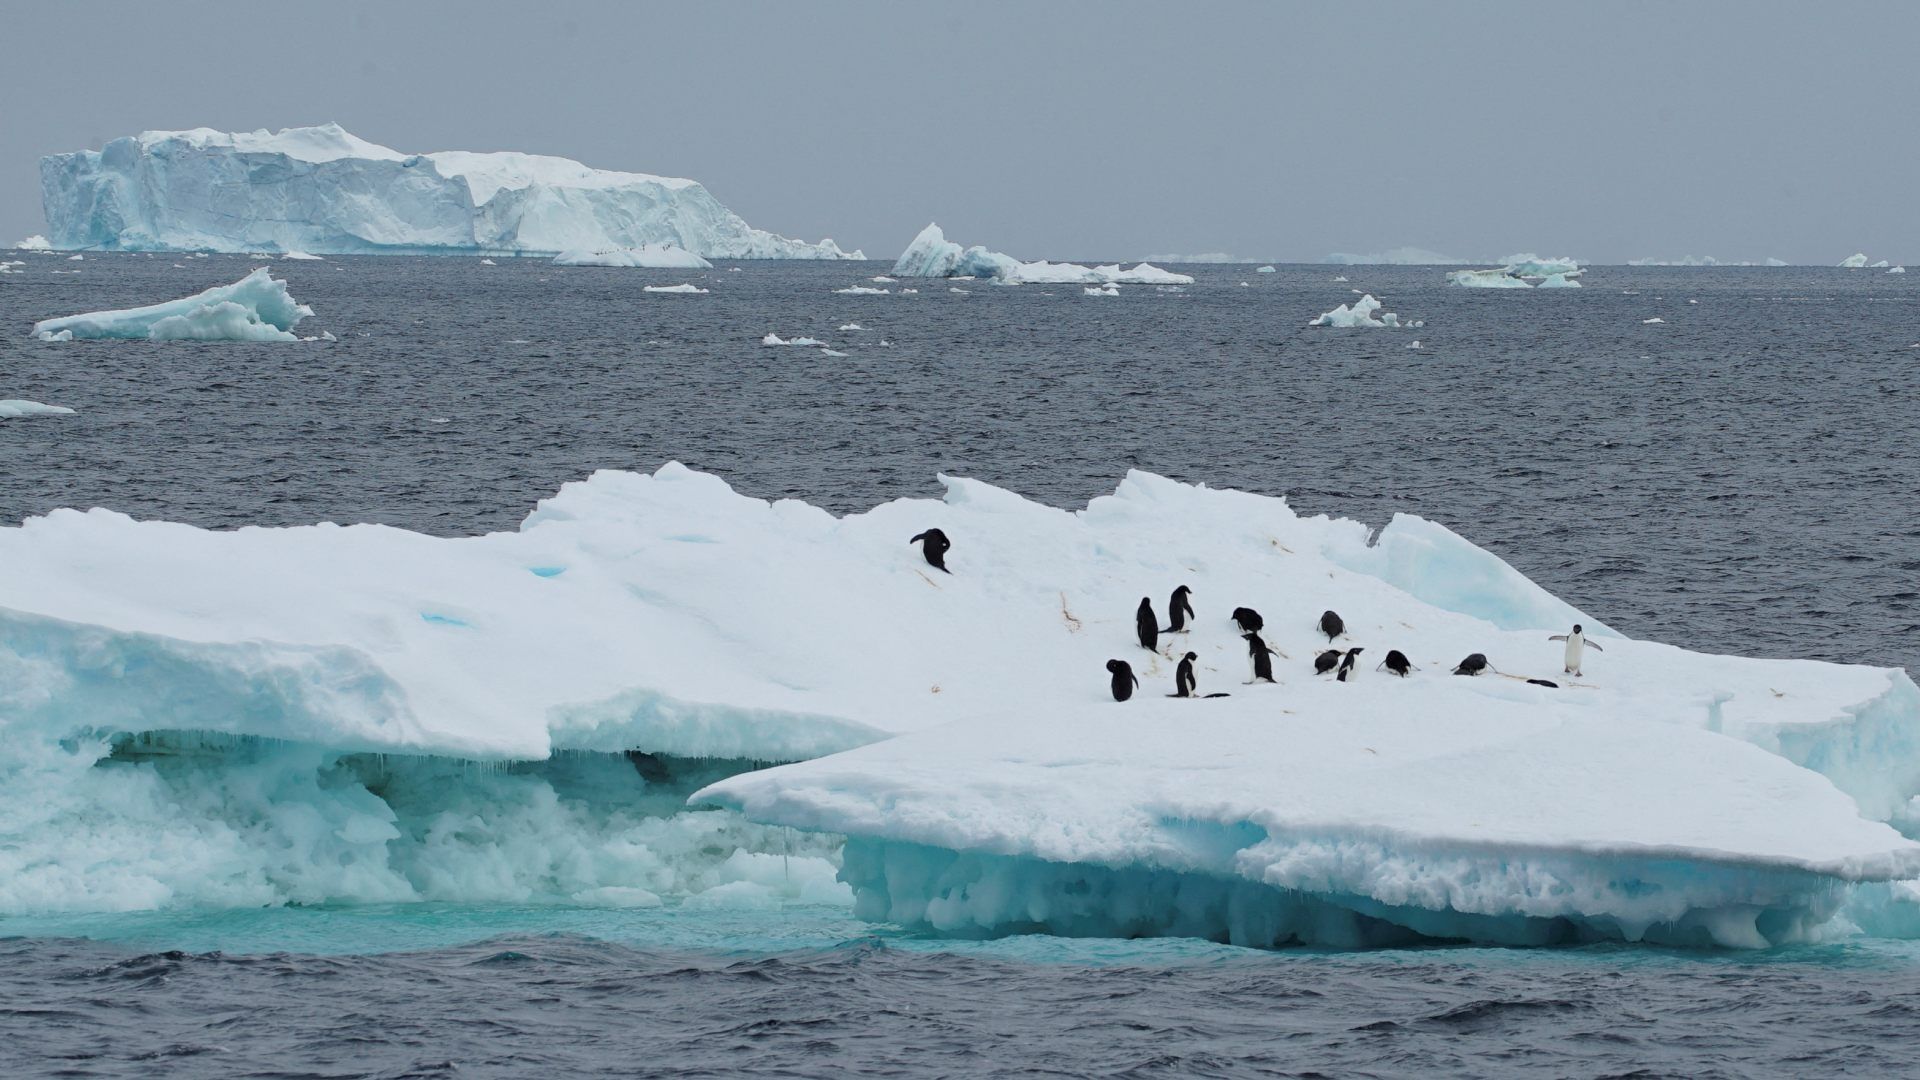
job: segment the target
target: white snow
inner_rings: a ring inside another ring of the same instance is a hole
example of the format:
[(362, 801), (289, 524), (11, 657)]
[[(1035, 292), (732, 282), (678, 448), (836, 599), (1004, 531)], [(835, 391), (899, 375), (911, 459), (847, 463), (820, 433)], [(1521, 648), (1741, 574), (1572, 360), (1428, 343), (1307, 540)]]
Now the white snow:
[(1868, 256), (1863, 253), (1856, 253), (1841, 261), (1838, 265), (1844, 268), (1860, 268), (1865, 267), (1868, 263)]
[(74, 413), (73, 409), (60, 406), (49, 405), (34, 401), (22, 399), (0, 399), (0, 419), (50, 415), (70, 415)]
[[(829, 877), (838, 840), (782, 827), (850, 834), (844, 869), (862, 914), (956, 931), (1197, 933), (1244, 941), (1366, 942), (1408, 933), (1530, 943), (1567, 934), (1741, 946), (1802, 937), (1847, 897), (1851, 882), (1920, 877), (1920, 848), (1880, 823), (1920, 791), (1920, 691), (1898, 670), (1698, 654), (1618, 636), (1443, 527), (1403, 514), (1376, 535), (1354, 521), (1297, 517), (1282, 500), (1194, 487), (1138, 472), (1080, 513), (1053, 509), (976, 481), (948, 478), (946, 500), (900, 500), (852, 517), (737, 495), (718, 479), (671, 464), (652, 476), (603, 471), (543, 502), (517, 531), (451, 540), (369, 525), (211, 531), (97, 511), (58, 510), (0, 534), (0, 756), (22, 815), (0, 819), (0, 909), (562, 896), (617, 886), (682, 898), (739, 880), (773, 888), (780, 843), (800, 843), (809, 882)], [(790, 762), (852, 749), (899, 732), (924, 732), (842, 756), (724, 779), (694, 799), (736, 808), (638, 819), (592, 810), (634, 783), (623, 753)], [(1170, 701), (1171, 660), (1131, 642), (1132, 608), (1191, 584), (1199, 618), (1171, 648), (1198, 652), (1202, 691), (1231, 690), (1225, 701)], [(1319, 610), (1339, 609), (1366, 663), (1345, 685), (1311, 675)], [(1224, 618), (1239, 603), (1265, 614), (1281, 685), (1244, 687), (1245, 649)], [(1577, 621), (1606, 645), (1567, 686), (1553, 634)], [(1467, 680), (1444, 673), (1467, 652), (1485, 652), (1499, 671), (1562, 680), (1554, 690), (1495, 674)], [(955, 539), (947, 576), (925, 565), (906, 538), (935, 525)], [(1132, 703), (1107, 699), (1107, 658), (1132, 660), (1145, 686)], [(1406, 683), (1372, 670), (1387, 648), (1401, 648), (1422, 668)], [(159, 756), (129, 756), (100, 732), (134, 734)], [(539, 769), (476, 770), (454, 759), (536, 762)], [(169, 784), (166, 769), (208, 771), (207, 785)], [(741, 887), (702, 903), (779, 900)]]
[(963, 249), (957, 244), (946, 240), (938, 224), (928, 224), (900, 256), (892, 272), (899, 277), (967, 277), (991, 280), (1005, 284), (1192, 284), (1195, 278), (1161, 269), (1143, 262), (1128, 270), (1115, 263), (1090, 268), (1071, 263), (1026, 262), (977, 246)]
[(571, 250), (557, 255), (553, 260), (555, 264), (569, 266), (593, 266), (639, 268), (673, 268), (708, 269), (713, 265), (706, 259), (673, 244), (645, 244), (634, 247), (605, 251)]
[(243, 252), (268, 249), (325, 253), (504, 252), (551, 255), (573, 250), (608, 251), (667, 243), (712, 258), (853, 258), (828, 240), (811, 245), (752, 228), (692, 180), (590, 168), (570, 159), (509, 152), (409, 155), (357, 138), (334, 123), (275, 132), (153, 131), (111, 141), (101, 150), (54, 155), (41, 159), (43, 201), (56, 247)]
[(44, 341), (100, 338), (179, 340), (296, 341), (292, 328), (313, 311), (290, 297), (286, 282), (273, 278), (267, 269), (260, 267), (232, 285), (213, 287), (191, 297), (133, 309), (101, 311), (41, 321), (35, 325), (33, 335)]
[(643, 291), (649, 293), (690, 295), (695, 294), (708, 294), (710, 290), (698, 287), (690, 283), (682, 283), (677, 285), (665, 286), (649, 285), (643, 286)]
[(1322, 262), (1333, 264), (1356, 265), (1458, 265), (1468, 261), (1415, 247), (1401, 247), (1378, 253), (1366, 254), (1335, 253), (1327, 256)]
[(34, 234), (21, 239), (12, 246), (19, 250), (44, 251), (51, 251), (53, 247), (44, 235)]
[(1371, 327), (1376, 328), (1399, 327), (1401, 323), (1396, 313), (1381, 311), (1383, 305), (1370, 294), (1366, 294), (1350, 305), (1343, 304), (1314, 318), (1308, 325), (1347, 328)]

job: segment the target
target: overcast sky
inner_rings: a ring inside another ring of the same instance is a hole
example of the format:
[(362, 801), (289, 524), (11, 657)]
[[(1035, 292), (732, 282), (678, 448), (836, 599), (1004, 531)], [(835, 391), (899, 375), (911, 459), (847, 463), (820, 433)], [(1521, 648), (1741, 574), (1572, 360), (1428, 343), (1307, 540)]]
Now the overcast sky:
[(1918, 3), (1327, 3), (740, 3), (68, 4), (0, 0), (0, 242), (42, 230), (36, 159), (147, 129), (284, 127), (336, 120), (360, 136), (406, 151), (511, 149), (573, 157), (595, 166), (694, 177), (755, 226), (891, 257), (930, 219), (962, 243), (982, 243), (1025, 258), (1085, 258), (1210, 251), (1295, 260), (1412, 245), (1475, 259), (1524, 250), (1609, 261), (1690, 255), (1832, 263), (1851, 253), (1920, 262)]

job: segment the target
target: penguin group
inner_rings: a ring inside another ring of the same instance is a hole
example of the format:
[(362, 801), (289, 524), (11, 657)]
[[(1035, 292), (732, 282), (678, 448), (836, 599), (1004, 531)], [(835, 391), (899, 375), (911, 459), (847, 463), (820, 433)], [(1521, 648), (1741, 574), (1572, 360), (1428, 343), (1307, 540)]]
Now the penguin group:
[[(1168, 627), (1161, 628), (1150, 597), (1143, 597), (1135, 612), (1136, 639), (1140, 648), (1158, 655), (1161, 634), (1188, 634), (1195, 623), (1191, 586), (1175, 587), (1168, 600)], [(1328, 647), (1315, 655), (1311, 663), (1316, 677), (1332, 673), (1336, 682), (1347, 683), (1357, 678), (1361, 645), (1342, 649), (1330, 647), (1347, 632), (1343, 618), (1333, 610), (1325, 610), (1316, 625), (1317, 632), (1326, 636)], [(1275, 682), (1273, 657), (1281, 654), (1260, 637), (1267, 624), (1254, 608), (1234, 607), (1229, 618), (1247, 645), (1250, 669), (1247, 685)], [(1549, 641), (1564, 642), (1563, 669), (1565, 675), (1582, 677), (1586, 648), (1603, 653), (1602, 647), (1585, 636), (1582, 624), (1574, 624), (1569, 633), (1550, 636)], [(942, 529), (930, 528), (910, 538), (909, 544), (919, 544), (926, 564), (951, 575), (944, 559), (953, 544)], [(1199, 654), (1187, 650), (1176, 665), (1174, 698), (1223, 698), (1227, 693), (1199, 694), (1195, 667)], [(1484, 653), (1470, 653), (1451, 669), (1454, 676), (1476, 677), (1489, 672), (1544, 687), (1558, 688), (1558, 682), (1507, 674), (1493, 667)], [(1107, 663), (1113, 700), (1125, 702), (1141, 684), (1128, 661), (1111, 658)], [(1403, 678), (1420, 669), (1399, 649), (1390, 649), (1375, 669)]]

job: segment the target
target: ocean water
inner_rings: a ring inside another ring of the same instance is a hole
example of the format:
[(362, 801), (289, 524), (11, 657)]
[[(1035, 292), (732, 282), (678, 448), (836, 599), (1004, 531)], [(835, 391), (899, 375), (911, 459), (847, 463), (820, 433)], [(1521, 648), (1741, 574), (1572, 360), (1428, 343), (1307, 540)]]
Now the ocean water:
[[(894, 496), (937, 494), (936, 471), (972, 475), (1063, 506), (1109, 491), (1128, 467), (1289, 497), (1296, 508), (1382, 523), (1397, 510), (1438, 519), (1623, 632), (1719, 651), (1915, 666), (1920, 657), (1920, 422), (1920, 286), (1870, 270), (1594, 267), (1581, 291), (1475, 291), (1445, 286), (1438, 270), (1388, 267), (1197, 267), (1195, 287), (1086, 298), (1078, 288), (900, 281), (887, 296), (835, 295), (886, 266), (745, 264), (702, 272), (559, 268), (542, 261), (354, 258), (276, 264), (336, 344), (34, 343), (23, 336), (34, 319), (171, 298), (237, 278), (255, 259), (90, 254), (82, 263), (40, 255), (0, 281), (0, 394), (77, 408), (76, 416), (0, 421), (0, 523), (63, 506), (94, 506), (210, 526), (373, 520), (448, 535), (514, 527), (536, 500), (597, 468), (652, 468), (671, 458), (721, 473), (744, 492), (857, 511)], [(1180, 941), (935, 941), (804, 904), (776, 911), (620, 911), (458, 904), (141, 913), (0, 919), (0, 1030), (26, 1074), (276, 1076), (933, 1072), (1244, 1074), (1887, 1075), (1917, 1071), (1907, 1048), (1920, 1030), (1920, 949), (1872, 938), (1738, 956), (1623, 948), (1260, 953)], [(1367, 290), (1420, 329), (1332, 330), (1304, 325)], [(847, 356), (758, 344), (765, 333), (821, 337)], [(706, 296), (644, 294), (644, 283), (709, 286)]]

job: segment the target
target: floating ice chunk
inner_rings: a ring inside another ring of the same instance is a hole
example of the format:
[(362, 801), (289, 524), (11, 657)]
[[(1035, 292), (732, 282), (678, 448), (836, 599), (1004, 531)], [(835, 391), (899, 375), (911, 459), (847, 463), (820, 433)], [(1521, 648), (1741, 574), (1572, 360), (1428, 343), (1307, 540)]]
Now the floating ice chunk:
[(41, 251), (52, 251), (52, 246), (44, 235), (34, 234), (21, 239), (13, 245), (17, 250)]
[(1891, 265), (1888, 261), (1883, 259), (1874, 262), (1870, 264), (1870, 268), (1887, 268)]
[(1906, 268), (1902, 265), (1897, 265), (1890, 268), (1886, 271), (1890, 274), (1902, 274), (1906, 273)]
[(1578, 288), (1582, 287), (1580, 282), (1573, 279), (1564, 273), (1555, 273), (1546, 276), (1537, 287), (1542, 288)]
[(1334, 277), (1333, 281), (1337, 283), (1344, 283), (1349, 281), (1348, 277), (1344, 275)]
[(915, 288), (903, 288), (899, 290), (899, 295), (909, 295), (918, 294), (919, 290)]
[(764, 336), (761, 343), (765, 346), (785, 346), (808, 347), (823, 346), (824, 342), (814, 338), (803, 336), (790, 339), (782, 339), (776, 334), (771, 332)]
[(1405, 346), (1409, 349), (1419, 350), (1423, 348), (1422, 342), (1417, 339)]
[(287, 251), (281, 255), (282, 259), (297, 261), (323, 261), (321, 256), (301, 251)]
[(12, 274), (23, 273), (18, 268), (26, 265), (23, 260), (16, 260), (12, 261), (0, 260), (0, 274)]
[(970, 295), (972, 291), (957, 287), (949, 287), (947, 291), (949, 294), (960, 295)]
[(885, 288), (874, 288), (866, 286), (857, 285), (834, 290), (835, 294), (848, 295), (884, 295), (890, 292)]
[(1117, 296), (1121, 293), (1117, 286), (1107, 285), (1109, 286), (1095, 287), (1091, 286), (1083, 288), (1083, 294), (1087, 296)]
[(493, 266), (496, 265), (495, 260), (488, 258), (483, 258), (479, 261), (481, 265)]
[(594, 266), (615, 267), (708, 269), (712, 265), (708, 260), (673, 244), (644, 244), (639, 246), (603, 251), (594, 251), (579, 249), (564, 252), (554, 258), (554, 264), (569, 266)]
[(190, 297), (134, 309), (102, 311), (37, 322), (33, 334), (43, 340), (54, 340), (64, 332), (75, 338), (100, 338), (178, 340), (296, 341), (291, 328), (314, 312), (291, 297), (285, 282), (272, 277), (266, 268), (254, 270), (235, 284), (212, 288)]
[(892, 347), (892, 343), (888, 340), (883, 338), (877, 343), (881, 347)]
[(1271, 265), (1263, 265), (1256, 269), (1256, 273), (1268, 274), (1277, 272), (1275, 267)]
[(847, 357), (847, 353), (839, 351), (823, 346), (821, 350), (822, 355), (834, 357)]
[(643, 286), (643, 291), (649, 293), (690, 295), (695, 294), (708, 294), (710, 290), (695, 286), (690, 283), (684, 283), (676, 285), (666, 286), (649, 285)]
[(563, 158), (509, 152), (406, 154), (355, 137), (335, 124), (270, 132), (158, 131), (112, 140), (101, 150), (48, 156), (40, 161), (43, 201), (56, 244), (71, 248), (251, 251), (263, 249), (373, 253), (513, 251), (546, 255), (572, 250), (607, 251), (663, 242), (715, 258), (847, 258), (830, 239), (811, 245), (752, 228), (692, 180), (597, 169)]
[(59, 406), (49, 405), (34, 401), (22, 399), (0, 399), (0, 419), (50, 415), (70, 415), (74, 413), (73, 409)]
[(1503, 268), (1453, 271), (1447, 274), (1447, 281), (1456, 286), (1476, 288), (1532, 288), (1531, 284), (1523, 279), (1513, 275)]
[(1315, 318), (1307, 325), (1347, 328), (1370, 327), (1381, 328), (1401, 326), (1397, 313), (1381, 311), (1382, 303), (1369, 294), (1365, 294), (1350, 306), (1344, 304)]
[(1665, 320), (1659, 317), (1655, 317), (1642, 320), (1642, 323), (1646, 325), (1663, 324)]
[(1144, 262), (1128, 270), (1115, 263), (1091, 268), (1074, 264), (1055, 264), (1043, 260), (1025, 263), (1009, 256), (977, 246), (964, 249), (946, 239), (938, 224), (930, 224), (917, 235), (896, 263), (892, 274), (903, 277), (969, 277), (993, 280), (1005, 284), (1039, 283), (1100, 285), (1109, 284), (1193, 284), (1192, 276), (1173, 273)]
[(886, 275), (878, 275), (869, 279), (873, 282), (887, 284), (895, 283), (897, 279)]
[(1857, 253), (1842, 260), (1838, 265), (1844, 268), (1861, 268), (1866, 266), (1868, 262), (1868, 256), (1863, 253)]
[(860, 324), (855, 322), (840, 325), (837, 330), (844, 331), (863, 331), (865, 328)]
[(85, 257), (81, 254), (75, 254), (68, 256), (68, 261), (83, 261)]
[(1251, 287), (1249, 282), (1245, 281), (1242, 281), (1238, 283), (1240, 287)]

